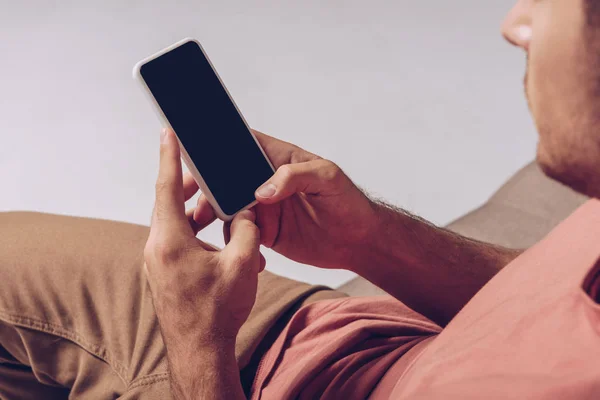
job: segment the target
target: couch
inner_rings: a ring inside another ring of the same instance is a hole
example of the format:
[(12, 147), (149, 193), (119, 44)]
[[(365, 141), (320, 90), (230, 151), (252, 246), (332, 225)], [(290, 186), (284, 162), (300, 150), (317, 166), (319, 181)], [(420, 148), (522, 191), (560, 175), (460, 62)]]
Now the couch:
[[(554, 227), (587, 200), (586, 196), (581, 195), (545, 176), (536, 163), (532, 162), (524, 167), (512, 177), (482, 206), (449, 224), (447, 229), (471, 238), (508, 247), (521, 249), (529, 247), (541, 239)], [(369, 296), (386, 294), (382, 290), (362, 278), (358, 277), (343, 285), (337, 289), (354, 296)]]

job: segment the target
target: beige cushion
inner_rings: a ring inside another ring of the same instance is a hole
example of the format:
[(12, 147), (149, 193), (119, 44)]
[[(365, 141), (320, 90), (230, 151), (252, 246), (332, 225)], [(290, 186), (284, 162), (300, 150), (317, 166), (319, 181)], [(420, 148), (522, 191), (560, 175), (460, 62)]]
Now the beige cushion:
[[(513, 248), (527, 248), (541, 239), (554, 227), (580, 205), (586, 201), (587, 197), (576, 193), (570, 189), (546, 177), (536, 164), (532, 162), (519, 171), (493, 195), (486, 204), (448, 225), (449, 229), (462, 235), (483, 241)], [(353, 296), (367, 296), (385, 294), (381, 290), (362, 278), (357, 278), (337, 288)]]

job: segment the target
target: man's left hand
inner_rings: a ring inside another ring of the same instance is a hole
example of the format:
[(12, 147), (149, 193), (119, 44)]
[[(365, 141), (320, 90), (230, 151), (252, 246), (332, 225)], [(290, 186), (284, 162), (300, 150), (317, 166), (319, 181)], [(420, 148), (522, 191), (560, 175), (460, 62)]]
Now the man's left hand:
[(185, 210), (185, 202), (197, 191), (197, 187), (189, 176), (183, 177), (178, 144), (173, 131), (165, 131), (161, 140), (159, 176), (156, 185), (156, 199), (149, 238), (144, 251), (146, 269), (155, 308), (165, 343), (172, 377), (176, 379), (174, 390), (179, 391), (201, 377), (187, 376), (199, 370), (190, 371), (190, 357), (198, 357), (199, 353), (208, 357), (226, 355), (227, 360), (233, 357), (236, 337), (242, 324), (246, 321), (255, 301), (259, 273), (264, 267), (264, 259), (259, 251), (260, 235), (253, 211), (245, 211), (238, 214), (228, 227), (226, 246), (221, 251), (196, 238), (197, 229), (202, 229)]

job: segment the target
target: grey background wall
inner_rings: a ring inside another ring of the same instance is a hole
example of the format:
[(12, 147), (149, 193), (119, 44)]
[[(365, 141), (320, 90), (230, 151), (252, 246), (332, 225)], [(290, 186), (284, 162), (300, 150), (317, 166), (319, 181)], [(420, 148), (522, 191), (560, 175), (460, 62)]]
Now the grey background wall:
[[(502, 19), (512, 5), (512, 0), (408, 1), (311, 0), (294, 2), (241, 0), (231, 1), (14, 1), (0, 0), (0, 118), (2, 126), (0, 149), (0, 210), (23, 209), (121, 220), (147, 225), (152, 206), (160, 124), (130, 75), (134, 62), (188, 35), (200, 39), (251, 126), (294, 143), (337, 162), (360, 185), (372, 193), (442, 225), (482, 203), (513, 172), (534, 157), (536, 137), (522, 94), (525, 55), (504, 43), (498, 30)], [(267, 251), (268, 269), (301, 280), (337, 285), (353, 276), (345, 271), (323, 271), (295, 264)], [(209, 242), (222, 243), (221, 228), (218, 222), (200, 235)]]

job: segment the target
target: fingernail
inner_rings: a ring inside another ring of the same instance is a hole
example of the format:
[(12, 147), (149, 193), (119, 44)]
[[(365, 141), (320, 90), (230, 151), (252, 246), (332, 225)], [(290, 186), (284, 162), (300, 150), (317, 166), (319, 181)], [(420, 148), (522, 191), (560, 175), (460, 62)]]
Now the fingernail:
[(259, 188), (257, 191), (258, 196), (265, 198), (268, 198), (273, 196), (276, 192), (276, 187), (273, 183), (268, 183)]
[(532, 34), (532, 30), (530, 26), (524, 25), (520, 25), (522, 26), (518, 26), (516, 32), (519, 37), (521, 41), (529, 41), (531, 38)]
[(166, 128), (165, 128), (161, 131), (160, 140), (163, 145), (166, 141), (168, 129)]

